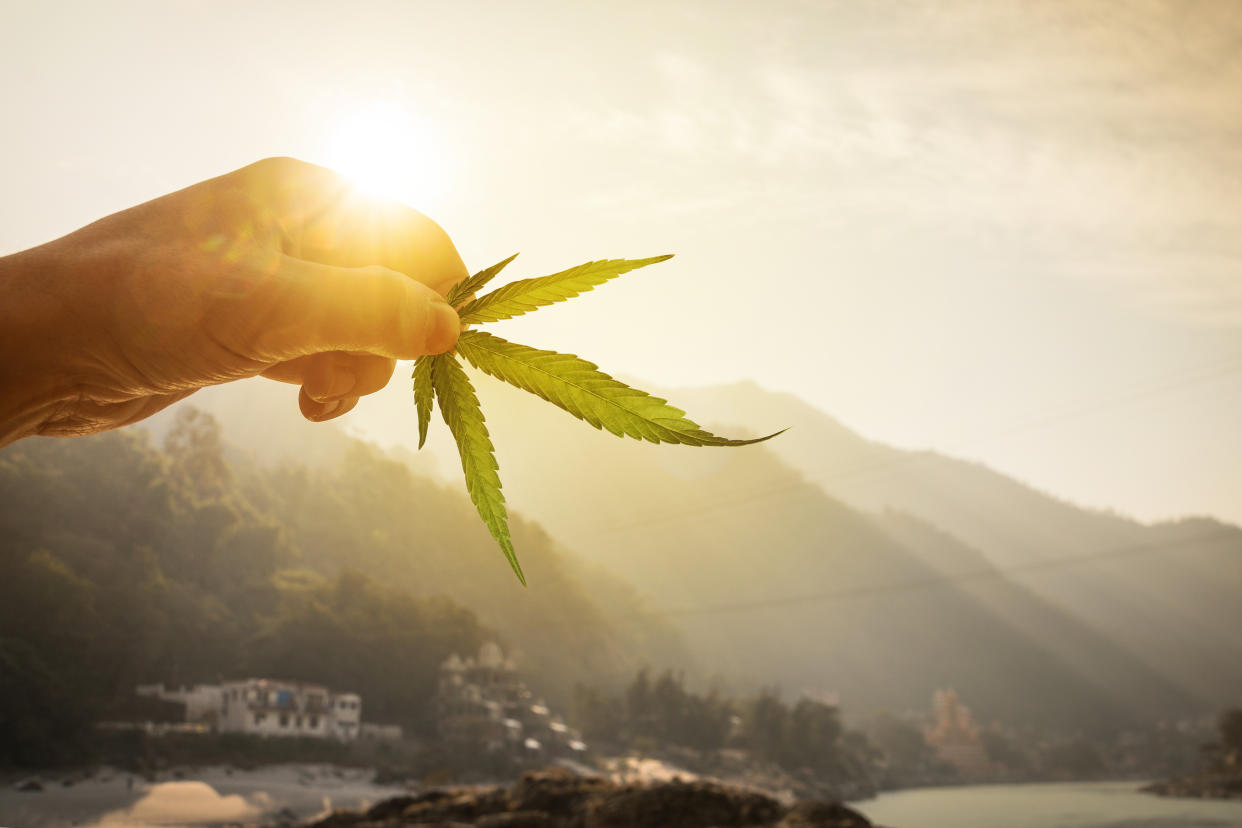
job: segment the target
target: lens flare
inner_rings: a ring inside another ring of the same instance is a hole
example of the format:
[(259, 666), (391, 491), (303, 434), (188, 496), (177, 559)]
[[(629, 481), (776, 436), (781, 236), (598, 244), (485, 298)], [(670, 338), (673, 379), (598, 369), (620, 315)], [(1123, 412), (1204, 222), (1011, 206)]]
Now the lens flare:
[(344, 115), (329, 140), (323, 163), (351, 178), (359, 189), (369, 194), (393, 198), (422, 209), (435, 202), (443, 195), (447, 184), (446, 157), (437, 144), (433, 130), (407, 109), (392, 101), (371, 101)]

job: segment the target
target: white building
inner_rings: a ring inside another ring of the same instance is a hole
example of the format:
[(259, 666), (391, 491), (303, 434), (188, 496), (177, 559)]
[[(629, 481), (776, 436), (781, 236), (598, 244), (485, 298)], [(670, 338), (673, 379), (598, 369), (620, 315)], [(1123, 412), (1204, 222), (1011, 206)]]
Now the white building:
[(162, 684), (139, 685), (135, 689), (136, 694), (182, 705), (185, 711), (185, 721), (202, 729), (211, 728), (221, 732), (237, 732), (268, 736), (302, 736), (352, 741), (359, 738), (377, 741), (401, 741), (403, 733), (400, 725), (365, 724), (361, 723), (361, 697), (353, 692), (333, 693), (324, 686), (298, 682), (264, 679), (245, 679), (221, 684), (168, 687)]
[(222, 694), (218, 728), (221, 732), (239, 732), (270, 736), (305, 736), (352, 741), (360, 734), (361, 700), (357, 693), (334, 693), (319, 685), (264, 679), (248, 679), (223, 683), (220, 688)]

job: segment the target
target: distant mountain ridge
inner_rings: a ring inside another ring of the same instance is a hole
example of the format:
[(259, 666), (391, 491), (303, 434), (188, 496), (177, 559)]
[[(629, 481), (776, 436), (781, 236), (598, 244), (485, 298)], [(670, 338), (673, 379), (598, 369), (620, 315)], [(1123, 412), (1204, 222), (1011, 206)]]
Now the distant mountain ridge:
[[(792, 690), (807, 686), (840, 691), (845, 705), (921, 706), (936, 686), (954, 685), (985, 715), (1026, 716), (1069, 723), (1115, 718), (1171, 716), (1237, 702), (1242, 672), (1242, 530), (1207, 519), (1152, 526), (1060, 502), (987, 468), (931, 453), (912, 453), (868, 441), (792, 395), (767, 392), (752, 384), (670, 391), (666, 395), (714, 430), (732, 434), (791, 427), (786, 434), (761, 446), (723, 450), (647, 446), (592, 432), (523, 393), (480, 382), (512, 503), (585, 556), (606, 563), (668, 611), (768, 603), (770, 607), (678, 615), (693, 645), (719, 670), (739, 676), (752, 667)], [(809, 649), (799, 642), (817, 628), (851, 632)]]
[(1085, 509), (1033, 489), (986, 467), (930, 452), (907, 452), (866, 440), (793, 395), (768, 393), (751, 384), (678, 393), (703, 411), (724, 411), (747, 420), (774, 417), (806, 429), (815, 439), (771, 442), (772, 450), (833, 496), (861, 510), (899, 509), (919, 517), (960, 539), (998, 568), (1012, 571), (1025, 587), (1157, 670), (1164, 670), (1206, 705), (1237, 703), (1242, 687), (1242, 575), (1242, 529), (1207, 517), (1148, 525), (1111, 513)]
[(288, 539), (299, 549), (299, 564), (329, 575), (352, 567), (383, 583), (422, 596), (444, 595), (472, 611), (514, 648), (537, 691), (564, 704), (575, 681), (591, 679), (605, 686), (621, 685), (645, 664), (663, 668), (691, 661), (674, 626), (649, 611), (643, 598), (625, 581), (565, 549), (536, 524), (514, 513), (510, 524), (528, 573), (537, 577), (523, 590), (479, 519), (463, 487), (426, 474), (430, 459), (399, 450), (385, 452), (346, 433), (337, 423), (308, 423), (288, 408), (289, 387), (263, 382), (215, 389), (138, 426), (160, 444), (182, 408), (194, 407), (207, 412), (219, 423), (225, 457), (251, 479), (265, 482), (254, 495), (286, 528)]
[[(1242, 562), (1242, 530), (1207, 519), (1151, 526), (1059, 501), (984, 467), (928, 452), (909, 452), (866, 440), (793, 395), (768, 392), (750, 383), (668, 392), (669, 397), (710, 428), (732, 435), (790, 426), (790, 431), (765, 445), (731, 450), (642, 445), (593, 431), (531, 396), (479, 377), (477, 383), (498, 450), (507, 497), (515, 513), (538, 520), (572, 555), (604, 568), (634, 585), (640, 600), (667, 613), (692, 646), (696, 673), (733, 683), (838, 692), (847, 712), (926, 707), (933, 689), (953, 685), (982, 717), (1080, 728), (1208, 711), (1238, 701), (1242, 670)], [(308, 426), (321, 453), (332, 443), (320, 426)], [(410, 466), (423, 473), (429, 465), (422, 454)]]

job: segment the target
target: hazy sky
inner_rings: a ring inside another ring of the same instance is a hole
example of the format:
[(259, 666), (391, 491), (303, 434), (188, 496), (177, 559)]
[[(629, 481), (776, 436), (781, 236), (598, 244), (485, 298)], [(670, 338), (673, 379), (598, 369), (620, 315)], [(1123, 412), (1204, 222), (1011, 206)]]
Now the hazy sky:
[[(3, 189), (0, 253), (37, 244), (115, 210), (273, 154), (289, 154), (373, 176), (380, 164), (393, 191), (446, 226), (472, 270), (522, 250), (514, 275), (536, 275), (592, 258), (677, 253), (676, 260), (624, 277), (587, 297), (496, 329), (522, 342), (581, 353), (613, 371), (667, 385), (754, 379), (766, 387), (795, 392), (871, 438), (978, 459), (1057, 495), (1147, 518), (1210, 512), (1242, 523), (1242, 2), (939, 2), (597, 3), (545, 2), (226, 3), (198, 2), (0, 4), (0, 179)], [(409, 404), (397, 391), (361, 405), (350, 417), (365, 429), (369, 407)]]

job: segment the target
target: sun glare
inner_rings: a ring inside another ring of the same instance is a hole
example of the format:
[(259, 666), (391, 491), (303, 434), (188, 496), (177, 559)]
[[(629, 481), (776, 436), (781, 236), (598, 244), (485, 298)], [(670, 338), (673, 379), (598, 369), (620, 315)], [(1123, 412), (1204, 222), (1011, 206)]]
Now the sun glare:
[(446, 156), (435, 143), (433, 133), (409, 111), (392, 101), (374, 101), (345, 114), (330, 137), (325, 156), (326, 165), (347, 175), (363, 191), (396, 199), (420, 209), (426, 209), (441, 197), (447, 187)]

